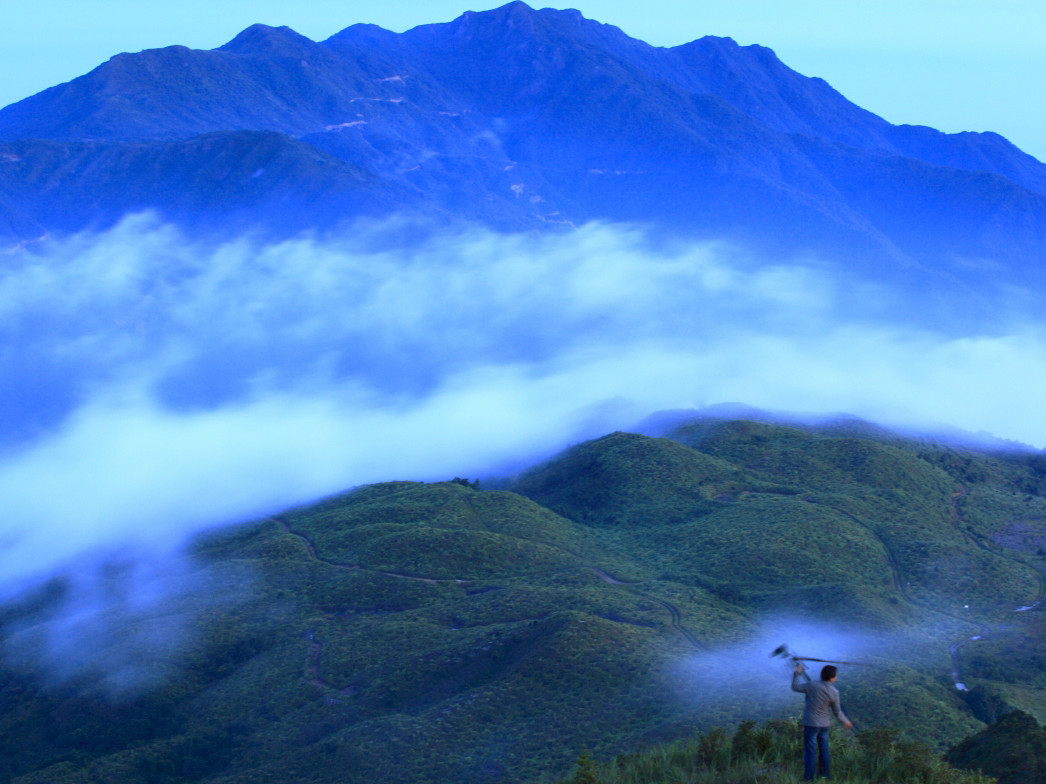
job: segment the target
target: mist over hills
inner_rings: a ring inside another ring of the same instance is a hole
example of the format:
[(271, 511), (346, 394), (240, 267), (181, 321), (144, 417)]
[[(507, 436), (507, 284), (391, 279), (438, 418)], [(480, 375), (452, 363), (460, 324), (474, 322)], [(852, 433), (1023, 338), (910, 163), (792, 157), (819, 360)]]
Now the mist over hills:
[[(796, 74), (765, 48), (713, 37), (662, 50), (574, 12), (532, 9), (519, 3), (398, 34), (359, 24), (317, 43), (286, 29), (254, 25), (212, 52), (175, 47), (116, 56), (90, 73), (0, 111), (0, 226), (11, 242), (1, 283), (0, 478), (26, 520), (64, 520), (56, 492), (28, 494), (27, 488), (86, 483), (97, 529), (133, 528), (134, 507), (115, 467), (133, 465), (142, 487), (163, 488), (160, 519), (230, 520), (383, 477), (416, 431), (412, 477), (429, 478), (452, 456), (460, 473), (535, 459), (569, 442), (625, 426), (651, 411), (726, 400), (814, 411), (845, 410), (893, 425), (943, 423), (1041, 445), (1044, 427), (1032, 394), (1044, 381), (1041, 324), (1045, 220), (1042, 165), (992, 134), (950, 134), (891, 125), (848, 102), (821, 80)], [(210, 496), (254, 500), (187, 511), (191, 469), (213, 461), (254, 467)], [(183, 485), (164, 477), (164, 444), (186, 432), (222, 432), (221, 449), (184, 439)]]
[(984, 704), (1042, 715), (1043, 552), (1020, 534), (1045, 523), (1043, 455), (972, 451), (881, 431), (874, 436), (827, 435), (812, 427), (739, 420), (705, 411), (678, 423), (667, 439), (617, 432), (575, 446), (491, 490), (471, 480), (381, 482), (242, 525), (212, 531), (191, 541), (183, 562), (153, 576), (119, 553), (94, 571), (82, 566), (0, 610), (5, 665), (0, 682), (0, 770), (15, 784), (75, 782), (85, 772), (129, 782), (518, 782), (565, 775), (583, 744), (599, 758), (742, 720), (793, 716), (799, 708), (787, 688), (789, 668), (768, 654), (783, 641), (806, 654), (860, 661), (865, 667), (843, 667), (845, 710), (865, 728), (888, 723), (940, 752), (985, 727)]

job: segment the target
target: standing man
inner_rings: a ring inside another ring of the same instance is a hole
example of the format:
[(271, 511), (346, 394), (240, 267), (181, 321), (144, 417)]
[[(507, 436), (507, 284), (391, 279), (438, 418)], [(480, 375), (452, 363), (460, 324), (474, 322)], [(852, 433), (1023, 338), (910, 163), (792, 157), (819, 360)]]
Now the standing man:
[(815, 748), (817, 753), (821, 776), (826, 779), (830, 778), (828, 738), (831, 714), (835, 715), (845, 728), (852, 729), (852, 724), (842, 711), (839, 692), (834, 685), (837, 675), (837, 667), (828, 664), (822, 668), (819, 681), (802, 682), (800, 678), (805, 668), (801, 663), (797, 663), (793, 676), (791, 689), (805, 694), (805, 703), (802, 719), (804, 730), (803, 748), (804, 752), (804, 780), (813, 780), (815, 772)]

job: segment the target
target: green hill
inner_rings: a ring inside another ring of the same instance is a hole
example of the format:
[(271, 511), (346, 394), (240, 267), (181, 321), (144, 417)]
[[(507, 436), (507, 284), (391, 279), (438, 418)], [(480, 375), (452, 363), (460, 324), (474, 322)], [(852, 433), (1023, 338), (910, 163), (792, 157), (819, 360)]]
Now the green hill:
[(997, 779), (999, 784), (1021, 784), (1046, 780), (1046, 738), (1043, 727), (1039, 726), (1033, 717), (1021, 711), (1015, 711), (1006, 714), (985, 730), (967, 739), (947, 753), (946, 760), (954, 766), (980, 771)]
[[(1042, 712), (1042, 605), (1014, 613), (1042, 598), (1043, 555), (1028, 544), (1046, 521), (1040, 455), (980, 453), (873, 432), (868, 437), (754, 422), (697, 420), (660, 439), (619, 432), (578, 446), (492, 491), (464, 482), (392, 482), (369, 486), (256, 522), (212, 532), (191, 544), (193, 590), (143, 612), (111, 616), (120, 634), (99, 636), (103, 662), (127, 663), (129, 641), (161, 639), (182, 618), (192, 641), (160, 679), (110, 697), (114, 674), (101, 668), (75, 670), (57, 681), (40, 668), (48, 633), (62, 630), (76, 582), (59, 580), (0, 613), (7, 655), (0, 677), (0, 777), (19, 784), (88, 782), (511, 782), (567, 776), (582, 746), (600, 759), (721, 726), (794, 717), (800, 708), (766, 638), (784, 627), (796, 647), (829, 646), (820, 631), (850, 635), (866, 667), (846, 668), (840, 681), (847, 711), (861, 726), (898, 725), (905, 739), (942, 751), (984, 728), (985, 711), (1001, 704)], [(125, 578), (116, 563), (105, 574), (114, 595)], [(976, 693), (958, 691), (949, 674), (955, 670)]]

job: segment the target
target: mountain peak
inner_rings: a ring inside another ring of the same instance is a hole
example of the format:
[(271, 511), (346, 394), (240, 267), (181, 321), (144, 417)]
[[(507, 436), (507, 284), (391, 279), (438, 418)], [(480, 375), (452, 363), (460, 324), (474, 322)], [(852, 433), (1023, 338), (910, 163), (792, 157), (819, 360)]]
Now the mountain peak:
[(263, 54), (292, 54), (304, 47), (316, 43), (286, 26), (274, 27), (257, 23), (245, 29), (217, 50), (238, 53)]
[[(504, 31), (533, 33), (539, 29), (563, 33), (583, 30), (601, 36), (609, 34), (619, 39), (628, 39), (627, 35), (614, 26), (586, 18), (579, 10), (546, 8), (536, 10), (521, 0), (514, 0), (508, 4), (486, 11), (467, 11), (449, 24), (456, 33), (470, 35), (495, 29)], [(414, 29), (419, 31), (426, 28), (445, 27), (445, 25), (426, 25)]]
[(467, 30), (497, 27), (512, 30), (523, 29), (529, 31), (533, 31), (539, 13), (521, 0), (514, 1), (498, 8), (479, 12), (467, 11), (449, 24), (456, 30)]
[(327, 45), (345, 40), (363, 40), (380, 41), (387, 44), (395, 42), (398, 38), (398, 34), (374, 24), (368, 23), (356, 23), (339, 31), (322, 42)]
[(521, 0), (511, 0), (513, 1), (486, 13), (502, 16), (510, 15), (514, 17), (525, 18), (538, 13), (526, 3)]

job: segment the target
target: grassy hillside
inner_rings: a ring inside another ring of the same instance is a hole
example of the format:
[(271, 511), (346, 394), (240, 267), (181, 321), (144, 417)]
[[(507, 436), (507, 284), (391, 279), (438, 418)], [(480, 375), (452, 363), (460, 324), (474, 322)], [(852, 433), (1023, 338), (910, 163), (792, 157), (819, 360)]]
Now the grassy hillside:
[[(637, 752), (618, 756), (601, 763), (594, 760), (587, 749), (582, 750), (572, 775), (559, 784), (657, 784), (668, 781), (684, 784), (792, 784), (800, 781), (802, 773), (802, 727), (796, 720), (772, 720), (760, 725), (752, 721), (743, 721), (732, 735), (720, 728)], [(992, 784), (995, 780), (966, 765), (954, 767), (936, 755), (925, 745), (900, 739), (896, 729), (886, 727), (867, 730), (857, 736), (837, 731), (829, 736), (832, 780), (852, 784)], [(1016, 766), (1031, 772), (1035, 768), (1022, 761)], [(1026, 754), (1031, 750), (1026, 738), (1020, 751)], [(990, 738), (983, 744), (1000, 751)], [(1035, 779), (1019, 778), (1014, 784)], [(1042, 728), (1034, 727), (1040, 737)], [(1003, 741), (1011, 740), (1012, 732)]]
[[(843, 634), (867, 666), (846, 668), (840, 680), (847, 712), (862, 726), (898, 724), (904, 737), (942, 751), (984, 727), (985, 711), (1003, 705), (1042, 710), (1042, 605), (1014, 613), (1041, 598), (1043, 554), (1032, 546), (1046, 519), (1040, 455), (995, 455), (907, 440), (891, 434), (844, 434), (755, 422), (693, 421), (661, 439), (619, 432), (576, 447), (492, 492), (465, 482), (392, 482), (369, 486), (264, 520), (211, 533), (192, 544), (194, 593), (177, 595), (147, 613), (115, 615), (121, 633), (103, 639), (114, 670), (128, 662), (127, 641), (151, 639), (177, 618), (191, 619), (191, 643), (161, 676), (112, 700), (106, 689), (115, 676), (104, 667), (75, 669), (60, 680), (41, 668), (49, 633), (63, 628), (75, 583), (61, 580), (0, 614), (7, 655), (0, 676), (0, 777), (22, 784), (76, 782), (505, 782), (566, 776), (584, 745), (599, 759), (702, 729), (797, 716), (783, 663), (769, 659), (768, 629), (790, 629), (788, 642), (810, 654), (840, 656), (847, 648), (821, 631)], [(950, 674), (955, 668), (976, 695), (957, 690)], [(114, 565), (106, 577), (118, 593), (121, 570)]]

